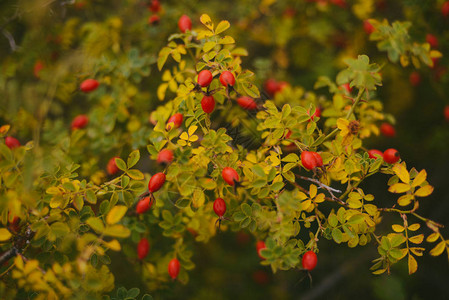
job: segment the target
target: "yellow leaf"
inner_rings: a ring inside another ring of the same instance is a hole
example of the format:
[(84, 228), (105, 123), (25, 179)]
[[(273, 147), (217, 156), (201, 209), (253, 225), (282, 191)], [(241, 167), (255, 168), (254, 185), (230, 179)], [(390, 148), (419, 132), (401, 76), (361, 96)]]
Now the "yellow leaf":
[(183, 132), (180, 136), (181, 139), (184, 140), (188, 140), (189, 138), (188, 134), (186, 133), (188, 132)]
[(420, 185), (426, 180), (427, 174), (425, 170), (421, 170), (418, 175), (414, 178), (412, 185), (412, 187), (415, 187)]
[(118, 222), (122, 219), (126, 212), (128, 208), (125, 206), (121, 205), (117, 205), (111, 209), (106, 218), (106, 222), (111, 225), (114, 224)]
[(404, 227), (400, 225), (394, 224), (393, 226), (392, 224), (392, 229), (396, 232), (398, 233), (403, 232), (405, 228)]
[(61, 190), (57, 187), (51, 186), (53, 187), (49, 187), (46, 191), (47, 194), (53, 195), (60, 194), (61, 192)]
[(409, 241), (415, 244), (421, 244), (424, 239), (424, 235), (422, 234), (420, 234), (409, 238)]
[(188, 135), (191, 136), (195, 133), (198, 127), (199, 126), (194, 125), (192, 126), (190, 126), (188, 130)]
[(417, 256), (423, 256), (423, 252), (425, 251), (425, 248), (419, 247), (411, 247), (409, 248), (411, 252)]
[(296, 197), (300, 200), (304, 200), (308, 198), (306, 194), (302, 192), (298, 191), (296, 195)]
[(0, 242), (6, 241), (10, 239), (12, 235), (6, 228), (0, 228)]
[(418, 267), (418, 265), (416, 259), (411, 255), (409, 255), (408, 258), (408, 263), (409, 275), (410, 275), (416, 272)]
[(9, 131), (10, 127), (10, 125), (6, 124), (8, 125), (4, 125), (0, 127), (0, 134), (5, 134)]
[(178, 140), (177, 143), (182, 146), (186, 146), (187, 144), (188, 143), (184, 140)]
[(405, 195), (401, 196), (398, 200), (399, 201), (397, 201), (400, 206), (405, 206), (409, 205), (412, 201), (414, 199), (412, 195)]
[(388, 191), (394, 193), (403, 193), (410, 190), (410, 186), (408, 184), (402, 183), (397, 183), (393, 185), (388, 189)]
[(120, 238), (125, 238), (129, 236), (131, 232), (130, 231), (129, 229), (124, 226), (120, 224), (116, 224), (106, 228), (104, 231), (104, 235), (112, 236)]
[(442, 241), (434, 247), (430, 252), (430, 255), (434, 256), (438, 256), (442, 254), (445, 248), (445, 241)]
[(349, 132), (349, 127), (348, 129), (349, 123), (349, 121), (345, 119), (341, 118), (340, 117), (337, 121), (337, 128), (341, 130), (340, 135), (342, 136), (346, 136)]
[(197, 135), (194, 135), (190, 136), (189, 140), (190, 142), (194, 142), (198, 140), (198, 136)]
[(309, 188), (309, 194), (310, 198), (314, 198), (316, 196), (317, 192), (317, 187), (315, 185), (311, 184)]
[(17, 255), (15, 259), (14, 258), (15, 264), (15, 265), (18, 269), (23, 270), (24, 266), (23, 260), (21, 255)]
[(311, 200), (305, 200), (307, 201), (303, 201), (301, 204), (301, 208), (302, 210), (306, 210), (310, 207), (312, 203)]
[(213, 24), (210, 17), (206, 14), (202, 14), (200, 18), (200, 22), (208, 28), (208, 29), (213, 30)]
[(434, 189), (433, 186), (429, 185), (427, 185), (421, 188), (416, 191), (415, 191), (414, 195), (418, 197), (425, 197), (429, 195), (433, 192)]
[(315, 199), (315, 203), (321, 203), (325, 201), (325, 195), (322, 193), (320, 193)]
[(419, 229), (420, 228), (420, 224), (418, 223), (414, 223), (416, 224), (413, 224), (409, 226), (408, 225), (408, 230), (413, 231), (415, 231)]
[(221, 21), (217, 26), (215, 30), (215, 34), (219, 34), (225, 31), (226, 30), (230, 27), (230, 23), (228, 21), (224, 20), (225, 21)]
[(103, 244), (110, 249), (114, 251), (119, 251), (121, 250), (121, 246), (119, 242), (115, 239), (112, 240), (108, 242), (104, 241), (103, 240)]
[(400, 163), (402, 164), (397, 163), (392, 168), (395, 173), (404, 183), (408, 184), (410, 180), (410, 176), (405, 166), (405, 163)]
[(436, 241), (437, 241), (438, 237), (439, 239), (439, 234), (435, 232), (436, 233), (433, 233), (427, 237), (426, 241), (430, 243), (432, 243)]

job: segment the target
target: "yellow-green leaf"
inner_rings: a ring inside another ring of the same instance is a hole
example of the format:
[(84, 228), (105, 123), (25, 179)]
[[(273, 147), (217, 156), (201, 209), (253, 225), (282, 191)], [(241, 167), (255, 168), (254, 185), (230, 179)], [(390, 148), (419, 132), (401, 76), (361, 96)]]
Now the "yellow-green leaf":
[(129, 236), (130, 234), (130, 230), (124, 226), (120, 224), (116, 224), (108, 227), (104, 230), (104, 234), (106, 235), (115, 237), (120, 238), (125, 238)]
[(6, 241), (10, 239), (12, 235), (6, 228), (0, 228), (0, 240), (1, 242)]
[(420, 234), (409, 238), (409, 241), (415, 244), (421, 244), (424, 239), (424, 235), (422, 234)]
[(209, 52), (211, 50), (216, 46), (216, 42), (212, 41), (208, 41), (210, 42), (206, 42), (203, 47), (203, 51), (205, 52)]
[(200, 16), (200, 22), (204, 25), (209, 29), (212, 31), (213, 29), (213, 24), (210, 17), (208, 16), (210, 15), (204, 14)]
[(233, 38), (230, 36), (226, 36), (224, 37), (219, 40), (219, 44), (234, 44), (235, 42), (234, 38)]
[(117, 205), (111, 209), (107, 215), (106, 220), (107, 223), (111, 225), (114, 224), (115, 224), (121, 220), (125, 214), (128, 208), (125, 206), (121, 205)]
[(396, 193), (403, 193), (410, 190), (410, 186), (408, 184), (402, 183), (396, 183), (389, 188), (389, 192)]
[(422, 187), (416, 191), (415, 191), (414, 195), (418, 197), (425, 197), (429, 195), (433, 192), (434, 189), (433, 186), (429, 185), (425, 185), (427, 186)]
[(406, 206), (410, 204), (413, 199), (413, 196), (411, 195), (405, 195), (401, 196), (398, 200), (399, 201), (397, 201), (400, 206)]
[(88, 225), (94, 230), (98, 233), (102, 233), (104, 229), (104, 225), (102, 221), (98, 218), (94, 217), (90, 217), (86, 222), (87, 226)]
[(228, 21), (224, 20), (225, 21), (221, 21), (217, 26), (215, 30), (215, 34), (219, 34), (225, 31), (226, 30), (230, 27), (230, 23)]
[(430, 252), (430, 255), (434, 256), (438, 256), (442, 254), (445, 248), (445, 241), (442, 241), (436, 245)]
[(433, 233), (427, 237), (426, 241), (430, 243), (432, 243), (436, 241), (437, 241), (438, 237), (439, 239), (439, 234), (437, 233)]
[(416, 224), (413, 224), (409, 226), (408, 225), (408, 230), (413, 231), (415, 231), (419, 229), (420, 228), (420, 224), (418, 223), (414, 223)]
[(402, 226), (397, 224), (393, 224), (395, 225), (392, 225), (392, 228), (394, 231), (399, 233), (404, 231), (405, 228)]
[(421, 170), (418, 175), (414, 178), (412, 185), (412, 187), (415, 187), (421, 185), (426, 179), (427, 178), (427, 174), (425, 170)]
[(136, 169), (131, 169), (126, 172), (129, 176), (130, 177), (135, 180), (140, 180), (144, 179), (144, 176), (142, 172)]
[(121, 250), (121, 246), (119, 242), (115, 239), (112, 240), (108, 242), (104, 241), (101, 242), (105, 245), (105, 246), (114, 251), (119, 251)]
[(405, 163), (401, 163), (401, 164), (398, 163), (394, 165), (392, 169), (395, 173), (404, 183), (408, 184), (410, 180), (410, 176), (405, 166)]
[(409, 275), (410, 275), (416, 272), (418, 267), (418, 265), (416, 259), (411, 255), (409, 255), (408, 258), (408, 263)]
[(316, 196), (317, 192), (317, 187), (315, 185), (311, 184), (309, 188), (309, 194), (310, 198), (314, 198)]

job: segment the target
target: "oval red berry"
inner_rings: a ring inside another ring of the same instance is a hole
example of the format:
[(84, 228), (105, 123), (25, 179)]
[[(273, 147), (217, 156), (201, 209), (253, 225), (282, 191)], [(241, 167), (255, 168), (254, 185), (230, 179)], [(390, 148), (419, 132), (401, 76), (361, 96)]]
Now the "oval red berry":
[(225, 167), (222, 171), (222, 176), (225, 182), (227, 182), (229, 185), (234, 186), (235, 183), (239, 181), (239, 176), (237, 172), (237, 171), (230, 167)]
[(323, 162), (321, 157), (317, 152), (309, 151), (303, 151), (301, 154), (301, 161), (304, 167), (307, 169), (311, 170), (317, 167), (319, 167), (323, 166)]
[(198, 83), (201, 87), (205, 87), (209, 86), (213, 79), (213, 75), (212, 75), (211, 71), (207, 70), (202, 70), (198, 75)]
[(383, 156), (384, 161), (390, 164), (393, 164), (399, 161), (400, 157), (399, 152), (395, 149), (391, 148), (384, 151)]
[(219, 78), (220, 81), (223, 86), (227, 87), (228, 85), (230, 86), (234, 86), (235, 82), (235, 78), (231, 71), (225, 71), (223, 72), (222, 72)]
[(180, 263), (178, 259), (176, 258), (174, 258), (169, 262), (168, 267), (168, 272), (171, 278), (174, 279), (178, 276), (180, 269)]
[(391, 124), (387, 123), (382, 123), (380, 127), (380, 130), (383, 135), (387, 137), (394, 137), (396, 135), (396, 131), (394, 127)]
[(148, 211), (151, 207), (153, 203), (153, 202), (149, 196), (142, 199), (137, 203), (136, 208), (136, 213), (138, 214), (142, 214)]
[(160, 151), (157, 158), (157, 162), (160, 164), (168, 164), (172, 162), (174, 157), (173, 151), (169, 149), (164, 149)]
[(153, 25), (157, 25), (160, 21), (160, 17), (157, 15), (153, 15), (151, 16), (150, 16), (148, 20), (148, 24)]
[(109, 175), (113, 175), (117, 173), (119, 170), (115, 161), (115, 158), (119, 158), (120, 157), (116, 156), (112, 158), (111, 158), (108, 163), (106, 169), (107, 167), (107, 172)]
[(215, 107), (215, 101), (213, 96), (204, 96), (201, 101), (201, 105), (202, 109), (204, 112), (209, 114), (209, 113), (213, 112), (213, 111)]
[(149, 251), (150, 246), (148, 241), (146, 238), (142, 238), (139, 242), (137, 248), (138, 259), (143, 260), (147, 255)]
[(303, 268), (309, 271), (313, 270), (316, 267), (317, 263), (317, 255), (312, 251), (307, 251), (303, 256), (302, 260), (302, 264)]
[(271, 78), (265, 81), (264, 86), (265, 91), (271, 96), (274, 96), (278, 90), (279, 86), (276, 80)]
[(380, 151), (375, 149), (373, 149), (368, 151), (369, 158), (374, 159), (383, 158), (383, 152)]
[(21, 144), (20, 143), (16, 138), (9, 136), (8, 135), (5, 139), (5, 143), (6, 145), (9, 149), (13, 149), (19, 147), (20, 147)]
[(264, 260), (265, 259), (261, 254), (261, 250), (266, 249), (266, 245), (264, 241), (258, 241), (256, 244), (256, 248), (258, 256), (262, 259)]
[(249, 110), (253, 110), (257, 109), (257, 103), (251, 98), (246, 96), (242, 96), (237, 99), (237, 101), (238, 105), (244, 109)]
[(156, 173), (156, 174), (152, 176), (149, 182), (148, 187), (150, 193), (153, 193), (157, 191), (162, 187), (165, 182), (166, 178), (166, 176), (164, 173), (160, 172), (161, 173)]
[(175, 128), (179, 128), (182, 124), (183, 120), (183, 115), (181, 113), (177, 113), (173, 115), (172, 115), (167, 122), (167, 130), (170, 130), (171, 128), (171, 124), (169, 123), (173, 123), (173, 125)]
[(226, 205), (225, 201), (221, 198), (218, 198), (214, 201), (213, 206), (214, 211), (218, 217), (223, 217), (226, 211)]
[(99, 83), (97, 80), (93, 79), (86, 79), (80, 84), (80, 88), (82, 92), (88, 93), (93, 91), (97, 89), (99, 85)]
[(86, 115), (82, 114), (75, 117), (72, 122), (71, 125), (72, 130), (85, 128), (88, 125), (89, 119)]
[(181, 16), (178, 22), (178, 26), (181, 32), (185, 33), (187, 30), (191, 30), (192, 26), (192, 24), (191, 19), (186, 15), (182, 15), (184, 16)]

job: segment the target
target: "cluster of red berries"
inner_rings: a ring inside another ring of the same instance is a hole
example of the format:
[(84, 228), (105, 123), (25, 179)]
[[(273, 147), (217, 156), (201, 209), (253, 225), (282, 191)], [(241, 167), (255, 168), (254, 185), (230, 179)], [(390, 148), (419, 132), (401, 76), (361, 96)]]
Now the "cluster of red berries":
[(161, 5), (159, 1), (160, 0), (151, 0), (151, 1), (148, 7), (149, 11), (153, 13), (148, 19), (148, 24), (152, 25), (156, 25), (160, 22), (160, 18), (158, 14), (161, 10)]
[(282, 92), (283, 89), (289, 85), (286, 81), (281, 81), (279, 82), (272, 78), (270, 78), (266, 80), (264, 84), (264, 88), (268, 95), (271, 97), (275, 96), (277, 93)]
[(384, 160), (386, 163), (393, 164), (399, 161), (400, 157), (400, 156), (399, 152), (395, 149), (391, 148), (386, 150), (382, 153), (381, 151), (374, 149), (368, 151), (369, 157), (369, 158), (376, 159), (380, 158)]

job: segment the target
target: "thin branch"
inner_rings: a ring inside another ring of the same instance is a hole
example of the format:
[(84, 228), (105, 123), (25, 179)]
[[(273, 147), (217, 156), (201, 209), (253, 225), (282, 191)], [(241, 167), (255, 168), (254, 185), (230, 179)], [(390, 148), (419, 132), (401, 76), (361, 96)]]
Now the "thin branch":
[(10, 46), (12, 51), (14, 52), (19, 49), (19, 48), (16, 43), (14, 38), (10, 32), (5, 29), (3, 29), (2, 32), (4, 36), (8, 39), (9, 43)]
[(391, 212), (396, 212), (400, 214), (410, 214), (423, 221), (431, 224), (441, 228), (444, 228), (444, 225), (436, 222), (427, 218), (423, 217), (412, 210), (405, 211), (393, 208), (378, 208), (378, 211)]
[[(339, 198), (334, 196), (334, 198), (325, 196), (325, 200), (332, 202), (335, 202), (340, 204), (341, 205), (346, 207), (348, 206), (347, 203), (346, 203)], [(309, 191), (302, 187), (298, 184), (296, 183), (292, 183), (292, 184), (303, 192), (309, 195)]]

